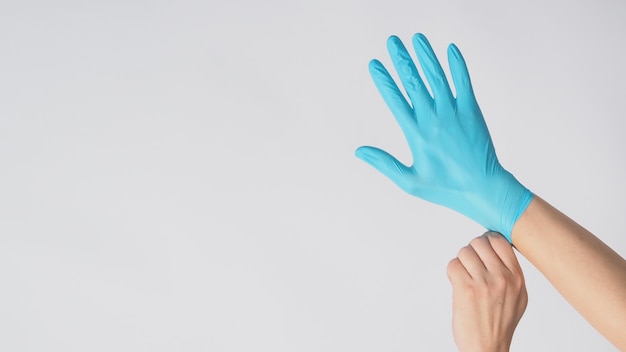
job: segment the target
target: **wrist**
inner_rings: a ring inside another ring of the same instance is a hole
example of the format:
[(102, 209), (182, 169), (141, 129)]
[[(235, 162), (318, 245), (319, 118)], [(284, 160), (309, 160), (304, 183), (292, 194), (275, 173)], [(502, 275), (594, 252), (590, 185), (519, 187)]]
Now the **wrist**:
[(511, 345), (506, 343), (502, 342), (504, 343), (497, 344), (494, 346), (477, 346), (469, 348), (465, 347), (459, 347), (459, 352), (509, 352), (510, 346)]
[(511, 174), (507, 172), (510, 180), (510, 185), (504, 196), (501, 219), (502, 223), (503, 232), (501, 232), (508, 241), (512, 244), (512, 234), (514, 226), (533, 200), (534, 195)]
[(533, 199), (533, 194), (517, 180), (514, 176), (502, 168), (501, 171), (496, 173), (491, 177), (482, 179), (479, 184), (473, 187), (472, 191), (466, 193), (461, 201), (464, 207), (460, 212), (484, 226), (488, 230), (500, 233), (511, 243), (511, 235), (515, 224)]

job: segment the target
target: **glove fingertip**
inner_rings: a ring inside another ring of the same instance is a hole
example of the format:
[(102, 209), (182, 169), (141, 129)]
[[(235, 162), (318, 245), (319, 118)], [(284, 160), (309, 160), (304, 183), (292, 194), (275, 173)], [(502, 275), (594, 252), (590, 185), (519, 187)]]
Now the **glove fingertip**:
[(391, 45), (393, 45), (402, 44), (401, 40), (399, 37), (395, 35), (391, 35), (390, 37), (389, 35), (387, 42), (388, 46)]
[(453, 43), (450, 43), (448, 47), (448, 53), (449, 57), (452, 57), (458, 61), (459, 60), (462, 58), (459, 50), (457, 46)]
[(420, 32), (413, 34), (413, 41), (423, 40), (427, 40), (426, 36), (422, 33)]
[(361, 146), (355, 150), (355, 156), (360, 159), (366, 162), (370, 163), (375, 159), (370, 151), (373, 148), (365, 146)]
[(394, 35), (390, 36), (387, 42), (387, 48), (392, 57), (397, 56), (405, 58), (408, 57), (407, 54), (406, 48), (402, 41), (398, 36)]
[(359, 147), (355, 150), (354, 155), (355, 153), (355, 156), (360, 158), (360, 155), (363, 153), (362, 150), (364, 147), (362, 146), (360, 147)]
[(380, 61), (376, 59), (372, 59), (369, 63), (368, 65), (368, 69), (369, 69), (371, 75), (378, 75), (382, 73), (386, 73), (386, 70), (384, 66)]

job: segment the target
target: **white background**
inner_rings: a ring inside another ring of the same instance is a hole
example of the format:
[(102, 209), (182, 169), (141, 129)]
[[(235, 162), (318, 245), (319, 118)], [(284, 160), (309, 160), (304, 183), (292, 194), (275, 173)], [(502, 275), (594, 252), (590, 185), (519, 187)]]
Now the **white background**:
[[(0, 2), (0, 351), (455, 351), (451, 330), (451, 289), (445, 273), (447, 261), (484, 229), (457, 213), (409, 196), (352, 154), (362, 144), (381, 146), (408, 163), (412, 160), (402, 134), (368, 76), (367, 63), (373, 57), (389, 65), (386, 38), (395, 33), (409, 43), (415, 31), (426, 34), (445, 65), (445, 46), (455, 41), (466, 58), (475, 89), (501, 161), (526, 186), (578, 221), (623, 255), (626, 251), (623, 218), (625, 208), (624, 127), (626, 5), (619, 1), (306, 1), (26, 1)], [(513, 340), (513, 351), (610, 351), (615, 350), (578, 315), (531, 265), (521, 258), (531, 301)]]

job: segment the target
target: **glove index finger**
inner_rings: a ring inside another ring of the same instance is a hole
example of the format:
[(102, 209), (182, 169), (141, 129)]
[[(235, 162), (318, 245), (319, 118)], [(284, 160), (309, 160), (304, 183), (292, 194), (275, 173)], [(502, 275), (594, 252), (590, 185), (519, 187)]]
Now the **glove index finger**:
[(413, 108), (409, 104), (393, 79), (387, 70), (379, 60), (372, 60), (369, 64), (369, 72), (379, 92), (396, 119), (403, 131), (408, 131), (409, 126), (413, 125), (415, 121)]

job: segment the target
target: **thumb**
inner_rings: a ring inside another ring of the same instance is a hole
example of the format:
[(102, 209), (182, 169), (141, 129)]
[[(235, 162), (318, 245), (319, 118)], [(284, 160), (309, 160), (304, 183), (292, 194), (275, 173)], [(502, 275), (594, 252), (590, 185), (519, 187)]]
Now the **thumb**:
[(364, 161), (376, 169), (397, 184), (400, 188), (405, 189), (408, 184), (408, 179), (412, 172), (412, 169), (403, 164), (390, 154), (378, 148), (367, 146), (363, 146), (356, 149), (355, 156)]

